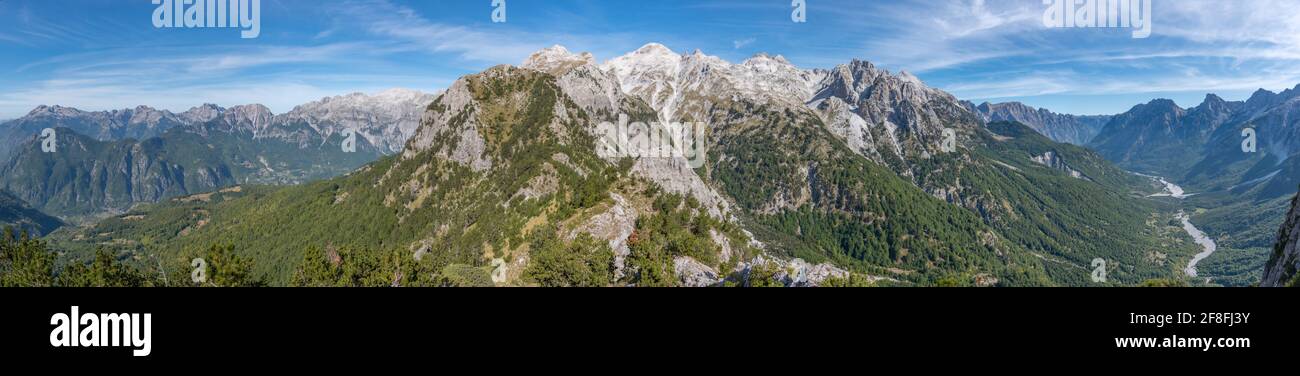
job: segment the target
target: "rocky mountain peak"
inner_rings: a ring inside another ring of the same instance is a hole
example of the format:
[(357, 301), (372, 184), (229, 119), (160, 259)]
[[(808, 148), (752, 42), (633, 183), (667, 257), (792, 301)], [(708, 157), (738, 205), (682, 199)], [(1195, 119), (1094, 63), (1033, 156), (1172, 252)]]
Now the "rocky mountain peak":
[(266, 106), (259, 104), (252, 104), (250, 105), (242, 105), (231, 107), (225, 112), (224, 117), (227, 123), (236, 128), (251, 130), (255, 134), (271, 126), (274, 115)]
[[(137, 105), (133, 110), (138, 113), (141, 112), (147, 113), (154, 112), (159, 112), (158, 110), (152, 107), (145, 105)], [(113, 111), (116, 112), (118, 111)], [(122, 111), (125, 112), (127, 111)]]
[(1211, 123), (1215, 126), (1226, 121), (1238, 110), (1243, 106), (1244, 102), (1229, 102), (1214, 94), (1207, 94), (1205, 100), (1198, 106), (1190, 110), (1192, 116), (1200, 117), (1206, 122)]
[(65, 107), (58, 105), (49, 106), (47, 105), (40, 105), (27, 114), (26, 117), (45, 116), (75, 116), (84, 112), (74, 108)]
[(1162, 98), (1157, 98), (1159, 99), (1154, 99), (1148, 102), (1146, 106), (1156, 109), (1183, 109), (1176, 102), (1170, 99)]
[(1209, 95), (1208, 93), (1200, 106), (1211, 106), (1226, 103), (1224, 99), (1215, 94), (1211, 93)]
[(433, 95), (416, 90), (403, 88), (391, 88), (372, 95), (375, 99), (385, 101), (417, 101), (427, 99), (431, 102)]
[(141, 124), (150, 127), (156, 126), (165, 119), (170, 120), (174, 120), (175, 115), (168, 111), (161, 111), (151, 107), (150, 106), (137, 106), (134, 110), (117, 113), (120, 116), (127, 117), (126, 124)]
[(1156, 121), (1171, 127), (1180, 118), (1184, 115), (1185, 110), (1170, 99), (1161, 98), (1152, 100), (1147, 103), (1134, 106), (1131, 110), (1116, 117), (1127, 117), (1142, 120), (1148, 123)]
[[(774, 64), (788, 66), (794, 67), (784, 56), (780, 55), (773, 56), (761, 51), (743, 62), (742, 64), (749, 66), (769, 66)], [(698, 49), (696, 54), (699, 54)]]
[(630, 53), (615, 58), (606, 63), (607, 66), (626, 69), (644, 69), (659, 66), (666, 69), (676, 66), (680, 61), (682, 57), (665, 46), (658, 43), (650, 43)]
[(543, 49), (533, 53), (524, 62), (522, 67), (551, 73), (558, 76), (576, 67), (586, 65), (594, 64), (595, 60), (593, 55), (587, 51), (580, 54), (571, 53), (568, 49), (560, 45), (554, 45), (554, 46)]
[(246, 105), (238, 105), (230, 108), (229, 112), (238, 114), (242, 114), (251, 117), (273, 117), (274, 115), (270, 109), (264, 105), (260, 104), (250, 104)]
[(1278, 95), (1271, 91), (1261, 88), (1254, 92), (1247, 101), (1247, 106), (1251, 108), (1259, 108), (1268, 106), (1272, 104)]
[(640, 55), (676, 55), (676, 53), (661, 43), (647, 43), (647, 44), (633, 52), (633, 54)]
[(217, 105), (209, 103), (205, 103), (205, 104), (192, 108), (180, 114), (180, 117), (191, 123), (205, 123), (219, 118), (225, 111), (225, 109)]
[(922, 80), (918, 77), (909, 72), (904, 70), (899, 72), (896, 76), (905, 82), (919, 86), (925, 86)]

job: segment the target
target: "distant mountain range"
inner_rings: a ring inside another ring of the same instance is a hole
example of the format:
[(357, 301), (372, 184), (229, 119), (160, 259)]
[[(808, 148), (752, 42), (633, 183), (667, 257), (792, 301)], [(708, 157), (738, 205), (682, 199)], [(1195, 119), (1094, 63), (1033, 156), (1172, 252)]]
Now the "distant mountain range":
[[(73, 219), (126, 210), (138, 203), (149, 203), (170, 197), (204, 192), (237, 184), (294, 184), (340, 175), (396, 150), (414, 130), (425, 107), (433, 101), (431, 95), (405, 90), (392, 90), (373, 96), (358, 94), (328, 98), (297, 107), (287, 114), (275, 115), (261, 104), (224, 108), (209, 104), (178, 114), (142, 106), (135, 109), (104, 112), (87, 112), (65, 107), (39, 107), (25, 117), (0, 125), (0, 132), (20, 142), (9, 144), (9, 157), (0, 161), (0, 187), (49, 213)], [(39, 134), (45, 128), (56, 129), (57, 147), (54, 153), (44, 152)], [(342, 147), (350, 131), (356, 150), (350, 153)]]
[(1000, 121), (1017, 122), (1024, 124), (1038, 132), (1058, 142), (1067, 143), (1081, 146), (1089, 144), (1107, 124), (1113, 116), (1080, 116), (1064, 114), (1058, 114), (1046, 109), (1038, 109), (1019, 102), (998, 103), (996, 104), (985, 102), (977, 106), (970, 102), (963, 102), (971, 111), (977, 114), (986, 122), (996, 122)]
[(1089, 146), (1116, 162), (1140, 172), (1179, 178), (1195, 163), (1204, 157), (1200, 154), (1209, 138), (1216, 130), (1233, 116), (1233, 112), (1242, 107), (1240, 102), (1226, 102), (1217, 96), (1209, 95), (1202, 104), (1186, 110), (1168, 99), (1159, 99), (1133, 107), (1130, 111), (1115, 116)]

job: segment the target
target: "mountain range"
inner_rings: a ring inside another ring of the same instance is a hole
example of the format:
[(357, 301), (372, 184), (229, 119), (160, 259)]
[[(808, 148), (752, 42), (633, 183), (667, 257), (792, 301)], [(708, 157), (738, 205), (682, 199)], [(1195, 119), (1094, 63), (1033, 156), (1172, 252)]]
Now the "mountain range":
[(1113, 117), (1108, 115), (1092, 116), (1081, 116), (1055, 113), (1049, 110), (1031, 107), (1019, 102), (993, 103), (985, 102), (977, 106), (969, 102), (963, 102), (971, 112), (977, 113), (985, 122), (995, 122), (999, 121), (1018, 122), (1026, 125), (1038, 132), (1058, 142), (1083, 146), (1089, 144), (1095, 138)]
[[(44, 212), (72, 219), (95, 218), (105, 212), (122, 212), (139, 203), (149, 203), (171, 197), (200, 193), (237, 184), (294, 184), (340, 175), (394, 151), (413, 133), (423, 109), (432, 101), (432, 95), (406, 90), (391, 90), (372, 96), (360, 94), (328, 98), (303, 105), (285, 114), (274, 115), (263, 105), (249, 105), (224, 108), (209, 103), (178, 114), (142, 106), (133, 109), (104, 112), (86, 112), (71, 108), (40, 106), (24, 117), (0, 125), (0, 130), (9, 142), (8, 156), (0, 164), (0, 186)], [(45, 129), (55, 129), (55, 150), (46, 153), (40, 133)], [(350, 135), (356, 150), (343, 149)]]
[[(1284, 285), (1295, 275), (1292, 200), (1300, 180), (1300, 137), (1293, 121), (1300, 87), (1278, 93), (1261, 90), (1245, 101), (1227, 101), (1211, 93), (1194, 108), (1160, 98), (1113, 116), (1069, 116), (1015, 102), (973, 104), (929, 86), (912, 74), (885, 70), (858, 59), (829, 69), (801, 69), (779, 55), (759, 54), (737, 64), (697, 51), (683, 54), (653, 43), (602, 63), (558, 45), (538, 51), (518, 66), (503, 65), (462, 77), (437, 96), (404, 90), (323, 98), (276, 116), (260, 104), (225, 108), (208, 104), (177, 114), (144, 106), (100, 113), (47, 105), (0, 126), (0, 222), (42, 235), (73, 258), (106, 248), (126, 261), (162, 255), (184, 262), (211, 245), (227, 245), (253, 261), (254, 273), (278, 285), (710, 286), (731, 285), (1069, 286), (1163, 284), (1176, 280), (1197, 285)], [(702, 155), (630, 154), (611, 147), (605, 124), (652, 123), (678, 133), (697, 123), (705, 126)], [(1219, 251), (1206, 254), (1185, 228), (1202, 227)], [(57, 152), (43, 151), (42, 130), (54, 129)], [(1096, 279), (1097, 260), (1106, 266), (1107, 278)]]
[[(244, 187), (160, 201), (54, 237), (56, 244), (73, 250), (107, 246), (125, 254), (139, 249), (186, 258), (204, 244), (229, 244), (255, 261), (256, 271), (280, 285), (299, 281), (317, 248), (337, 268), (352, 270), (343, 254), (358, 252), (390, 255), (417, 264), (436, 280), (484, 280), (464, 275), (490, 275), (494, 285), (813, 285), (868, 284), (980, 286), (1131, 285), (1153, 278), (1176, 278), (1198, 248), (1176, 224), (1178, 205), (1146, 198), (1162, 189), (1153, 180), (1126, 172), (1090, 150), (1052, 140), (1019, 123), (993, 119), (1032, 111), (980, 111), (906, 72), (892, 73), (859, 59), (828, 70), (798, 68), (780, 56), (760, 54), (738, 64), (699, 52), (680, 54), (654, 43), (603, 63), (557, 46), (536, 52), (519, 67), (500, 66), (460, 78), (428, 106), (401, 151), (343, 176), (290, 187)], [(707, 123), (705, 163), (695, 169), (682, 157), (620, 155), (602, 147), (598, 123), (617, 123), (620, 116), (634, 122)], [(408, 282), (415, 276), (396, 270), (376, 270), (384, 285)], [(1112, 265), (1109, 280), (1092, 280), (1090, 263), (1099, 258)], [(1040, 127), (1065, 124), (1037, 110)]]

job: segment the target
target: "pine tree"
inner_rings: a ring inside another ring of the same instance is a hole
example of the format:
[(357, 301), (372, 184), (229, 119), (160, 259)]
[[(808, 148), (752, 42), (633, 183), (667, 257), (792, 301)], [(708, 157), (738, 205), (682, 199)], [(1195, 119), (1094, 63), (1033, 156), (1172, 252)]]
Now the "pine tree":
[(6, 228), (0, 243), (0, 287), (48, 287), (53, 285), (55, 256), (46, 250), (44, 243), (31, 238), (25, 230), (15, 239), (12, 228)]

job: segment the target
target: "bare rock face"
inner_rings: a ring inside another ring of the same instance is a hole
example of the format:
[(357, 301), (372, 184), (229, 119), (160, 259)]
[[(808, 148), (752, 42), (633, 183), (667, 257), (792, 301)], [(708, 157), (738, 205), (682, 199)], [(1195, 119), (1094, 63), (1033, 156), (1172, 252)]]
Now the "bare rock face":
[(810, 97), (818, 81), (824, 76), (823, 72), (798, 69), (781, 56), (757, 55), (740, 64), (733, 64), (714, 56), (706, 55), (699, 51), (680, 55), (658, 43), (651, 43), (633, 52), (606, 62), (601, 68), (616, 75), (623, 91), (643, 99), (659, 113), (661, 121), (692, 121), (706, 119), (714, 103), (720, 100), (743, 98), (792, 106), (800, 106)]
[(1036, 163), (1055, 169), (1060, 170), (1068, 174), (1073, 178), (1085, 180), (1092, 180), (1082, 174), (1082, 173), (1070, 166), (1053, 151), (1048, 151), (1041, 155), (1032, 157), (1031, 160)]
[(906, 72), (895, 74), (877, 68), (869, 62), (854, 60), (848, 64), (840, 65), (828, 72), (818, 84), (815, 93), (807, 100), (810, 106), (821, 109), (823, 120), (833, 133), (849, 136), (854, 134), (836, 130), (862, 128), (857, 119), (843, 115), (845, 110), (833, 111), (837, 105), (823, 106), (825, 101), (837, 99), (847, 105), (848, 111), (867, 123), (867, 133), (872, 135), (870, 144), (862, 144), (858, 149), (864, 156), (878, 155), (891, 169), (905, 177), (914, 175), (914, 165), (940, 152), (945, 129), (953, 129), (960, 139), (980, 129), (979, 119), (951, 94), (929, 87), (916, 77)]
[[(589, 234), (596, 238), (607, 241), (615, 256), (614, 263), (615, 270), (614, 275), (615, 279), (624, 277), (627, 257), (630, 253), (630, 249), (627, 243), (628, 238), (632, 235), (635, 230), (639, 212), (627, 202), (625, 198), (612, 192), (611, 197), (616, 203), (605, 212), (592, 217), (588, 222), (581, 226), (580, 230)], [(569, 237), (574, 239), (578, 235), (576, 232)]]
[(199, 123), (203, 123), (215, 120), (222, 116), (225, 111), (225, 109), (215, 104), (206, 103), (182, 113), (178, 115), (187, 122), (192, 124)]
[(759, 256), (753, 261), (742, 266), (741, 275), (747, 279), (751, 277), (753, 268), (771, 265), (777, 268), (777, 272), (774, 278), (787, 287), (819, 287), (829, 278), (848, 278), (849, 272), (828, 263), (813, 265), (801, 259), (782, 260), (765, 256)]
[(709, 185), (692, 170), (684, 159), (648, 158), (639, 158), (633, 166), (632, 173), (649, 179), (667, 191), (687, 195), (696, 199), (707, 209), (709, 214), (717, 218), (723, 218), (730, 210), (730, 204), (724, 197)]
[[(650, 44), (628, 56), (602, 66), (596, 66), (590, 53), (574, 54), (561, 46), (555, 46), (537, 52), (524, 62), (523, 67), (555, 75), (562, 91), (590, 116), (588, 130), (595, 136), (600, 136), (599, 123), (618, 124), (621, 114), (643, 121), (656, 112), (660, 114), (659, 121), (664, 121), (664, 109), (645, 105), (648, 100), (680, 100), (660, 95), (669, 92), (675, 83), (668, 79), (677, 75), (677, 61), (684, 58), (657, 44)], [(684, 157), (637, 157), (632, 169), (634, 174), (651, 180), (667, 191), (688, 195), (697, 199), (716, 217), (723, 218), (729, 210), (728, 202), (692, 170)], [(613, 163), (622, 157), (601, 152), (602, 157)]]
[(690, 257), (681, 256), (674, 258), (674, 271), (682, 287), (708, 287), (718, 285), (722, 280), (714, 269)]
[(600, 122), (617, 122), (620, 114), (631, 115), (625, 112), (641, 113), (653, 111), (624, 92), (617, 78), (614, 74), (595, 65), (594, 58), (590, 53), (573, 54), (563, 47), (558, 45), (534, 53), (524, 63), (522, 67), (547, 73), (556, 77), (558, 84), (566, 95), (591, 116), (592, 125), (590, 129), (594, 132)]
[(258, 104), (242, 105), (232, 107), (227, 110), (224, 115), (225, 122), (233, 128), (238, 129), (251, 131), (255, 136), (264, 136), (271, 129), (275, 116), (266, 106)]
[(1300, 267), (1300, 205), (1300, 198), (1292, 201), (1292, 207), (1280, 230), (1278, 241), (1275, 245), (1271, 256), (1265, 267), (1260, 286), (1265, 287), (1280, 287), (1297, 286), (1297, 271)]
[(454, 155), (456, 160), (466, 165), (475, 166), (475, 169), (481, 171), (491, 166), (490, 161), (481, 158), (484, 148), (481, 136), (477, 132), (477, 116), (474, 115), (479, 107), (469, 90), (469, 81), (465, 78), (461, 78), (451, 85), (430, 107), (423, 116), (422, 124), (409, 141), (403, 154), (403, 158), (411, 158), (435, 146), (435, 142), (438, 137), (445, 135), (467, 142), (463, 145), (458, 144), (455, 149), (439, 151), (447, 155)]
[[(881, 126), (874, 127), (854, 111), (852, 107), (842, 99), (837, 97), (831, 97), (816, 104), (816, 110), (825, 121), (829, 131), (834, 135), (844, 140), (851, 150), (858, 154), (878, 163), (884, 163), (881, 151), (877, 149), (880, 145), (892, 146), (885, 149), (885, 153), (889, 153), (898, 157), (902, 152), (890, 131)], [(876, 138), (879, 134), (888, 137), (889, 141), (885, 144), (877, 143)]]

